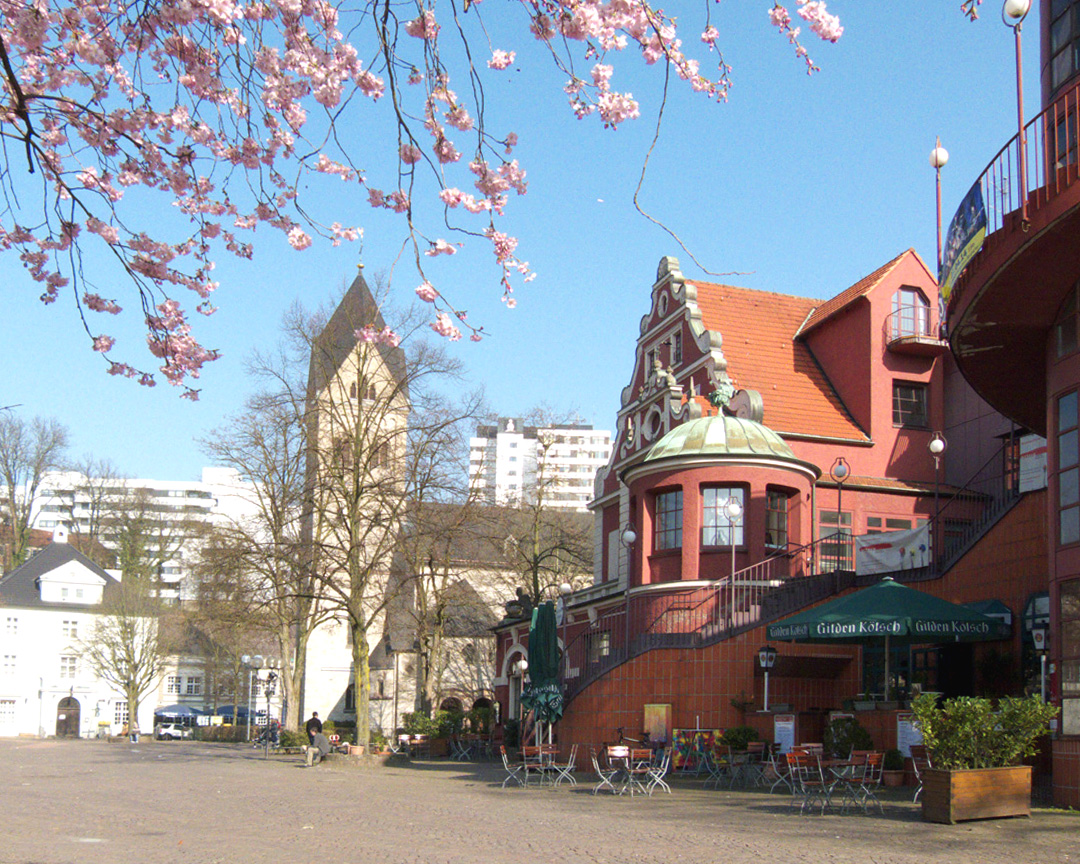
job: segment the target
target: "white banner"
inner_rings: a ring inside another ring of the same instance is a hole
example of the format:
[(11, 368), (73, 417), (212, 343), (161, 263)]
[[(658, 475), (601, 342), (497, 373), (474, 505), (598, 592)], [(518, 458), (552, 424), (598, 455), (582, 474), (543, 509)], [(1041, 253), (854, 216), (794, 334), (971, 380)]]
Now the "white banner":
[(854, 536), (856, 555), (856, 573), (861, 574), (885, 573), (899, 570), (916, 568), (928, 565), (931, 561), (929, 523), (916, 529)]

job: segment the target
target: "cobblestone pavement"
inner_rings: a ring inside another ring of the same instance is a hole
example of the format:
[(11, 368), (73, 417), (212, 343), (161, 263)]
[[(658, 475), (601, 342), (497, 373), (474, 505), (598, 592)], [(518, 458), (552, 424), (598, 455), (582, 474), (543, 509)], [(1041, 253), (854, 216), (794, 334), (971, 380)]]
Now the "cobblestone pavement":
[(890, 789), (883, 816), (800, 815), (781, 794), (703, 790), (699, 781), (677, 779), (672, 795), (621, 797), (592, 794), (588, 773), (576, 788), (500, 788), (504, 773), (499, 765), (431, 761), (359, 768), (336, 762), (305, 770), (299, 757), (262, 758), (262, 752), (237, 746), (176, 742), (37, 741), (0, 739), (0, 864), (228, 862), (288, 864), (472, 864), (476, 862), (678, 862), (860, 864), (924, 864), (929, 861), (956, 864), (1045, 864), (1080, 860), (1080, 816), (1040, 809), (1029, 819), (995, 820), (947, 827), (922, 823), (918, 806)]

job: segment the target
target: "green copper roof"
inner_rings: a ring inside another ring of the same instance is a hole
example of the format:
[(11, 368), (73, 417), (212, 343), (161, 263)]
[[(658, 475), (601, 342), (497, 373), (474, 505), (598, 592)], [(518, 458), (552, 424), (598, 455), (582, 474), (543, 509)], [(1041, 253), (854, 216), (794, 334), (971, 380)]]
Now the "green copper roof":
[(655, 444), (644, 461), (648, 462), (668, 458), (701, 456), (746, 455), (769, 456), (795, 460), (793, 452), (777, 433), (763, 425), (754, 421), (726, 415), (718, 415), (689, 421), (674, 428)]

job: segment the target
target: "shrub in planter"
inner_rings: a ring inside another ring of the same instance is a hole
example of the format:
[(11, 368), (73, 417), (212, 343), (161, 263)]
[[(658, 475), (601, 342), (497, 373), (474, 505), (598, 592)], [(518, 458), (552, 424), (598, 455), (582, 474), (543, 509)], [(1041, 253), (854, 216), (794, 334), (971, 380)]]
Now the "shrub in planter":
[(823, 738), (823, 746), (826, 752), (834, 758), (846, 759), (853, 750), (873, 750), (873, 741), (869, 732), (855, 718), (847, 717), (834, 720), (826, 727)]
[(1035, 755), (1039, 738), (1045, 733), (1047, 724), (1059, 712), (1056, 707), (1044, 704), (1037, 696), (1026, 698), (1006, 697), (999, 700), (996, 713), (991, 699), (959, 697), (938, 704), (935, 694), (923, 694), (913, 701), (912, 710), (919, 725), (933, 767), (925, 771), (923, 789), (923, 816), (927, 821), (953, 823), (961, 820), (1030, 814), (1031, 768), (1020, 764), (1022, 759)]
[(406, 733), (412, 735), (425, 735), (433, 737), (439, 734), (439, 723), (431, 717), (422, 712), (410, 712), (405, 714), (404, 713), (402, 726)]
[(280, 743), (283, 748), (295, 748), (306, 747), (308, 744), (307, 732), (301, 731), (296, 732), (282, 729), (280, 733)]
[(730, 747), (736, 751), (745, 751), (749, 742), (759, 740), (759, 736), (757, 732), (754, 728), (747, 726), (740, 726), (730, 728), (724, 732), (720, 740), (722, 744)]

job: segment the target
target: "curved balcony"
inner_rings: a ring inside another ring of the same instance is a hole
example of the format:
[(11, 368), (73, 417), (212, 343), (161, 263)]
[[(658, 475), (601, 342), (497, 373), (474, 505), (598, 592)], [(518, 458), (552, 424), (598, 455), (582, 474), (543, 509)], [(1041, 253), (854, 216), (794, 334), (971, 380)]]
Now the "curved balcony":
[(948, 346), (947, 342), (941, 338), (939, 325), (932, 315), (929, 306), (905, 306), (889, 314), (883, 322), (883, 334), (885, 345), (890, 352), (911, 356), (934, 357), (944, 352)]
[(1076, 147), (1080, 136), (1080, 85), (1066, 92), (1025, 127), (1026, 171), (1020, 171), (1020, 136), (1015, 136), (994, 158), (979, 179), (987, 214), (987, 238), (954, 286), (948, 305), (948, 326), (952, 351), (965, 378), (989, 404), (1021, 425), (1044, 436), (1046, 431), (1046, 340), (1063, 298), (1080, 277), (1080, 190)]

